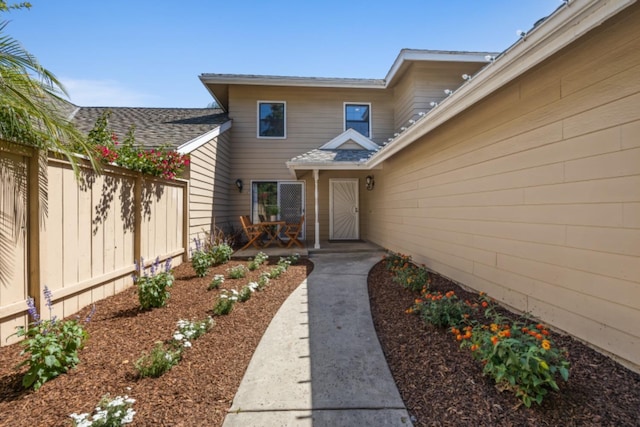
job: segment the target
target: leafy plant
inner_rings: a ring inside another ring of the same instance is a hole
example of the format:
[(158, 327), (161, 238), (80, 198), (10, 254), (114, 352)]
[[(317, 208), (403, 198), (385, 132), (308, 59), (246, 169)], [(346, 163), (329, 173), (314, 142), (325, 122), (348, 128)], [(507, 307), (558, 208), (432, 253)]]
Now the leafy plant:
[(237, 279), (244, 278), (246, 275), (248, 270), (245, 266), (240, 264), (230, 268), (229, 271), (229, 277), (233, 279)]
[(269, 283), (270, 274), (268, 272), (264, 272), (260, 274), (260, 275), (257, 282), (258, 286), (258, 289), (262, 289), (268, 285)]
[(464, 323), (464, 322), (471, 312), (471, 308), (466, 304), (458, 299), (454, 291), (450, 291), (443, 295), (440, 291), (432, 294), (425, 291), (423, 294), (423, 299), (417, 299), (414, 310), (420, 313), (423, 319), (427, 322), (440, 327), (458, 326)]
[(567, 382), (569, 375), (569, 363), (562, 352), (555, 346), (547, 328), (541, 324), (525, 326), (517, 322), (499, 325), (495, 323), (488, 325), (479, 325), (474, 328), (471, 334), (470, 340), (463, 342), (462, 346), (470, 348), (474, 358), (481, 361), (484, 365), (483, 372), (494, 379), (497, 384), (514, 392), (528, 408), (533, 401), (540, 405), (549, 389), (559, 390), (556, 380), (558, 376)]
[(90, 414), (86, 413), (78, 414), (74, 413), (69, 416), (73, 419), (73, 425), (76, 427), (113, 427), (122, 425), (132, 423), (135, 413), (132, 407), (136, 400), (125, 396), (117, 396), (112, 399), (107, 393), (100, 401), (96, 407), (94, 415), (89, 419)]
[(213, 278), (208, 287), (208, 290), (218, 289), (223, 284), (225, 279), (223, 275), (219, 274), (215, 274)]
[(407, 255), (400, 254), (392, 252), (390, 252), (383, 257), (385, 264), (385, 268), (389, 271), (394, 272), (404, 267), (408, 267), (409, 263), (411, 263), (411, 257)]
[(97, 158), (107, 163), (115, 163), (120, 166), (154, 176), (172, 180), (179, 176), (190, 162), (189, 156), (181, 154), (167, 147), (158, 147), (148, 150), (135, 142), (135, 127), (131, 126), (122, 144), (119, 143), (117, 135), (109, 129), (108, 121), (111, 111), (106, 111), (102, 116), (98, 118), (88, 136), (88, 143), (93, 149)]
[(192, 254), (191, 263), (193, 268), (195, 272), (198, 277), (204, 277), (207, 275), (208, 271), (212, 264), (212, 259), (210, 254), (204, 250), (201, 242), (199, 238), (194, 238), (195, 250), (192, 250)]
[(176, 326), (177, 328), (173, 335), (173, 339), (180, 347), (188, 348), (192, 346), (191, 342), (208, 332), (214, 324), (213, 318), (209, 317), (201, 321), (191, 321), (179, 319)]
[(241, 302), (245, 302), (249, 300), (253, 291), (249, 286), (245, 286), (243, 287), (242, 287), (238, 294), (238, 301)]
[(259, 252), (251, 262), (249, 263), (248, 268), (250, 271), (254, 271), (258, 269), (268, 259), (268, 255), (262, 252)]
[(405, 263), (400, 267), (395, 270), (395, 275), (393, 280), (403, 286), (403, 287), (412, 291), (419, 291), (427, 287), (429, 282), (428, 271), (423, 267), (410, 263)]
[(232, 247), (226, 243), (222, 243), (216, 246), (213, 246), (210, 252), (210, 256), (213, 264), (218, 265), (227, 263), (231, 258), (233, 251)]
[(150, 274), (144, 269), (144, 261), (142, 258), (139, 266), (136, 262), (136, 273), (140, 273), (141, 270), (145, 272), (140, 276), (134, 273), (133, 279), (138, 288), (138, 296), (141, 307), (145, 309), (163, 307), (171, 295), (168, 290), (173, 284), (174, 278), (171, 272), (171, 258), (167, 259), (164, 265), (164, 271), (160, 271), (160, 262), (158, 257), (155, 262), (151, 265)]
[[(78, 351), (83, 347), (88, 335), (81, 324), (76, 320), (58, 320), (52, 313), (53, 308), (51, 291), (45, 285), (44, 294), (50, 316), (50, 320), (41, 320), (32, 297), (27, 298), (28, 312), (33, 320), (27, 328), (19, 327), (16, 333), (17, 336), (26, 338), (21, 344), (23, 348), (20, 355), (29, 354), (29, 358), (22, 362), (17, 367), (29, 365), (29, 369), (23, 378), (22, 385), (26, 388), (33, 387), (36, 391), (47, 381), (56, 377), (74, 367), (79, 363)], [(89, 322), (96, 306), (86, 318), (85, 323)]]
[(162, 342), (157, 342), (151, 352), (147, 353), (143, 352), (143, 354), (134, 364), (135, 369), (138, 371), (138, 375), (142, 378), (147, 377), (151, 377), (155, 378), (159, 377), (166, 372), (170, 370), (173, 366), (177, 365), (181, 358), (181, 348), (176, 349), (166, 348)]
[(226, 315), (230, 313), (233, 309), (234, 304), (238, 299), (238, 292), (234, 290), (229, 291), (223, 290), (219, 296), (213, 309), (213, 315)]

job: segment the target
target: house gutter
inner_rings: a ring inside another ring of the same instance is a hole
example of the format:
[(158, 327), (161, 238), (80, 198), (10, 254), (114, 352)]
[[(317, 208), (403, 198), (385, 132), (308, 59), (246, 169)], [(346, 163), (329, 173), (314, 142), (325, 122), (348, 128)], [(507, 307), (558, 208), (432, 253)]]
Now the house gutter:
[(636, 2), (636, 0), (570, 0), (546, 18), (544, 22), (527, 33), (492, 62), (482, 69), (451, 95), (417, 121), (410, 127), (372, 156), (366, 163), (367, 168), (372, 169), (420, 138), (482, 100), (587, 33)]

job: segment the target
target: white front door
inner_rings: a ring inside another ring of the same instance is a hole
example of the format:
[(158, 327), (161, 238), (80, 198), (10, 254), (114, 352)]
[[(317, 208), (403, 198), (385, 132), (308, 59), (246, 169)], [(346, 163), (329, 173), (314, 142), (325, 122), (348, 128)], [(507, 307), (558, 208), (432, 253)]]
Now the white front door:
[(352, 179), (330, 179), (330, 240), (355, 240), (359, 239), (359, 209), (358, 178)]

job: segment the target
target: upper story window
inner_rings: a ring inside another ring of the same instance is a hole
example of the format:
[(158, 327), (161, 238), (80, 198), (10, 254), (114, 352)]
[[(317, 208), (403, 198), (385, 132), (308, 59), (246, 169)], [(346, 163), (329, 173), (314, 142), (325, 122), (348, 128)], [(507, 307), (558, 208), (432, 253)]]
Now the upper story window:
[(258, 101), (258, 138), (286, 138), (286, 103), (282, 101)]
[(367, 138), (371, 138), (371, 122), (370, 113), (371, 105), (363, 103), (345, 103), (345, 109), (344, 113), (345, 121), (344, 131), (351, 128), (357, 131)]

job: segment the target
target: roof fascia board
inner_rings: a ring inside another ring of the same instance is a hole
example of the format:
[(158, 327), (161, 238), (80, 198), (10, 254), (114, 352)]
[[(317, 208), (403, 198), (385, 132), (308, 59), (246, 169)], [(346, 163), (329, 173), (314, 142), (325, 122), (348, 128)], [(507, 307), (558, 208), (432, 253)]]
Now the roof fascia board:
[(506, 51), (493, 63), (482, 69), (467, 83), (462, 86), (440, 104), (425, 115), (422, 119), (376, 153), (367, 162), (367, 166), (373, 168), (429, 132), (475, 104), (579, 38), (586, 33), (637, 1), (638, 0), (572, 0), (568, 5), (556, 11), (541, 25), (530, 32)]
[(352, 79), (330, 78), (301, 77), (245, 75), (203, 74), (199, 77), (203, 84), (225, 84), (248, 85), (279, 86), (310, 87), (353, 88), (378, 89), (383, 89), (386, 87), (383, 80), (371, 79)]
[(385, 78), (385, 87), (389, 86), (404, 63), (408, 61), (451, 62), (476, 62), (487, 63), (486, 55), (495, 53), (487, 52), (448, 52), (426, 51), (403, 49), (400, 53), (392, 65)]
[(229, 130), (232, 126), (232, 120), (230, 120), (213, 129), (181, 145), (177, 148), (177, 152), (181, 154), (187, 154), (192, 152), (208, 142), (212, 139)]
[(337, 149), (343, 144), (351, 140), (367, 150), (378, 150), (380, 147), (368, 138), (353, 129), (349, 128), (344, 132), (334, 138), (319, 148), (322, 149)]

